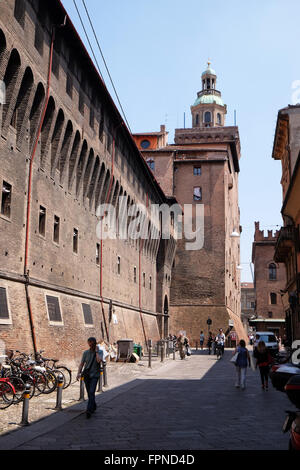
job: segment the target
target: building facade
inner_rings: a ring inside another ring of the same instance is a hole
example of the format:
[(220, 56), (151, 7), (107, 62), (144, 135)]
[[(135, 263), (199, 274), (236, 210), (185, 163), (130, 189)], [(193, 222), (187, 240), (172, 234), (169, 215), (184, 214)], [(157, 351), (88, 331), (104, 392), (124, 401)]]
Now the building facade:
[(249, 321), (254, 318), (255, 314), (256, 296), (255, 292), (254, 283), (246, 282), (241, 282), (241, 316), (243, 324), (247, 332), (249, 329)]
[[(187, 238), (179, 239), (173, 267), (171, 287), (170, 320), (172, 333), (184, 330), (191, 340), (198, 339), (201, 330), (208, 331), (207, 319), (212, 320), (211, 330), (216, 331), (220, 328), (227, 332), (234, 325), (239, 337), (243, 338), (246, 334), (241, 321), (240, 244), (240, 215), (238, 201), (238, 183), (240, 151), (240, 142), (238, 128), (234, 126), (225, 126), (225, 117), (227, 109), (216, 86), (217, 75), (208, 62), (208, 66), (202, 75), (202, 89), (198, 94), (195, 102), (191, 108), (193, 127), (188, 129), (175, 129), (175, 144), (158, 145), (153, 149), (153, 133), (134, 134), (135, 139), (155, 177), (167, 195), (175, 197), (184, 210), (184, 227), (191, 218), (194, 229), (196, 225), (196, 211), (201, 206), (204, 223), (201, 228), (203, 237), (203, 247), (195, 250), (188, 246)], [(187, 204), (193, 209), (192, 215), (187, 217)], [(157, 133), (154, 141), (158, 142), (157, 136), (161, 133)]]
[(285, 308), (287, 336), (290, 344), (294, 340), (300, 340), (300, 230), (300, 105), (298, 104), (281, 109), (278, 113), (277, 123), (275, 133), (273, 151), (272, 157), (276, 160), (280, 160), (282, 165), (282, 176), (281, 183), (282, 187), (283, 203), (281, 210), (283, 221), (283, 226), (280, 231), (275, 250), (275, 261), (284, 263), (286, 270), (286, 277), (285, 292), (283, 299)]
[[(61, 357), (70, 363), (78, 360), (89, 336), (103, 337), (111, 342), (126, 337), (145, 345), (149, 338), (154, 340), (162, 337), (164, 323), (168, 329), (168, 312), (171, 272), (176, 246), (172, 232), (169, 240), (161, 240), (161, 227), (151, 220), (151, 204), (174, 204), (174, 199), (166, 197), (140, 153), (60, 1), (56, 0), (9, 0), (0, 4), (0, 79), (5, 85), (6, 100), (0, 107), (0, 183), (1, 187), (0, 240), (0, 336), (8, 348), (25, 350), (44, 349), (49, 355)], [(155, 235), (140, 241), (120, 236), (120, 226), (128, 228), (134, 217), (122, 218), (134, 204), (141, 204), (146, 210), (144, 216), (149, 231)], [(110, 223), (102, 219), (98, 207), (109, 202), (122, 216), (116, 224), (116, 239), (100, 239), (99, 234), (111, 229)], [(162, 282), (163, 273), (167, 275), (167, 281)]]
[(270, 229), (265, 237), (264, 231), (260, 229), (260, 225), (257, 221), (255, 224), (255, 232), (252, 253), (252, 260), (254, 267), (254, 285), (256, 298), (255, 309), (255, 314), (256, 318), (250, 321), (250, 325), (254, 327), (258, 331), (273, 331), (277, 337), (286, 335), (285, 320), (285, 313), (282, 299), (286, 282), (286, 277), (285, 268), (283, 264), (274, 261), (275, 249), (277, 243), (279, 232), (274, 232)]

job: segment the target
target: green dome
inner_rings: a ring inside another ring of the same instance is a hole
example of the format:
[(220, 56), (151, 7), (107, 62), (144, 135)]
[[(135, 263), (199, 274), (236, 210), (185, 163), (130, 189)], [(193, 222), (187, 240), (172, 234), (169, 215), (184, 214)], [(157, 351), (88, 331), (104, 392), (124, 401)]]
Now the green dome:
[(202, 73), (202, 78), (205, 75), (209, 74), (210, 75), (215, 75), (216, 77), (216, 73), (214, 69), (212, 69), (209, 65), (206, 70)]
[(200, 104), (211, 104), (216, 103), (217, 105), (224, 106), (224, 104), (222, 98), (219, 96), (211, 94), (207, 95), (203, 95), (198, 98), (197, 99), (194, 104), (193, 106), (196, 106)]

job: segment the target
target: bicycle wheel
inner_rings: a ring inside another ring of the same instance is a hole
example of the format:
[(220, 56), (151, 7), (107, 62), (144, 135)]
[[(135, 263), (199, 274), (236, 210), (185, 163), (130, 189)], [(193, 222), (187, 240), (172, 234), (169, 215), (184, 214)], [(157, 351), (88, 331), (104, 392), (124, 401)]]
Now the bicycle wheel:
[(35, 385), (36, 395), (40, 395), (41, 394), (46, 393), (47, 385), (47, 378), (45, 373), (34, 371), (31, 375), (33, 379)]
[(12, 405), (14, 401), (14, 391), (12, 385), (8, 382), (0, 382), (0, 409), (5, 409)]
[(71, 383), (72, 379), (72, 373), (70, 369), (69, 369), (65, 366), (57, 366), (56, 369), (62, 372), (65, 378), (65, 383), (63, 387), (65, 389), (69, 387)]
[(15, 390), (14, 400), (13, 400), (15, 405), (21, 402), (23, 398), (23, 394), (25, 389), (25, 384), (23, 380), (19, 377), (15, 376), (9, 376), (9, 381), (13, 386)]
[(56, 389), (57, 385), (57, 378), (54, 372), (54, 371), (47, 370), (44, 375), (45, 375), (46, 381), (46, 387), (44, 391), (42, 392), (45, 394), (49, 394), (53, 392)]

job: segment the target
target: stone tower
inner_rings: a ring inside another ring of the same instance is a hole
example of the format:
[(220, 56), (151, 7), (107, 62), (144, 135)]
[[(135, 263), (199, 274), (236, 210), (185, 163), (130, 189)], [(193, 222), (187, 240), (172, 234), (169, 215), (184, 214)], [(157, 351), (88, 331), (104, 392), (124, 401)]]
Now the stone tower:
[(217, 76), (215, 71), (210, 67), (211, 63), (208, 61), (208, 67), (202, 74), (202, 90), (198, 92), (196, 101), (191, 107), (193, 127), (219, 127), (225, 125), (225, 116), (227, 112), (227, 108), (221, 97), (221, 92), (216, 89)]

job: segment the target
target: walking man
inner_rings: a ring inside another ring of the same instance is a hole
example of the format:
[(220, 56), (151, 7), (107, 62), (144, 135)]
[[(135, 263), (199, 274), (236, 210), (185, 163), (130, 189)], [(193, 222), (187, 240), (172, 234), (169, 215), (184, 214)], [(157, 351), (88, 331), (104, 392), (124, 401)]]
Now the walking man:
[(200, 336), (200, 345), (202, 351), (203, 349), (205, 338), (203, 331), (201, 331)]
[[(92, 337), (88, 339), (88, 343), (89, 349), (84, 351), (81, 362), (78, 369), (77, 380), (80, 380), (81, 376), (83, 376), (88, 396), (88, 402), (86, 414), (86, 418), (90, 418), (92, 414), (96, 411), (97, 406), (95, 400), (95, 394), (98, 381), (100, 377), (100, 364), (102, 357), (97, 353), (96, 346), (97, 343), (96, 338)], [(84, 367), (83, 374), (82, 372), (83, 366)]]

